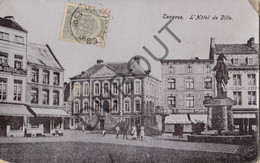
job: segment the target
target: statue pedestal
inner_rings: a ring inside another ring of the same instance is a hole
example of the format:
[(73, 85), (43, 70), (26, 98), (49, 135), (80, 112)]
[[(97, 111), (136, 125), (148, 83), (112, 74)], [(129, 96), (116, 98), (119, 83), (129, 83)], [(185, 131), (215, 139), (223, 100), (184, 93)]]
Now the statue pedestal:
[(210, 99), (204, 101), (204, 105), (207, 107), (209, 107), (208, 122), (209, 128), (210, 126), (212, 130), (218, 130), (220, 133), (221, 131), (222, 130), (232, 130), (233, 124), (233, 113), (231, 109), (234, 104), (235, 106), (235, 101), (231, 100), (230, 98), (224, 97), (218, 97)]

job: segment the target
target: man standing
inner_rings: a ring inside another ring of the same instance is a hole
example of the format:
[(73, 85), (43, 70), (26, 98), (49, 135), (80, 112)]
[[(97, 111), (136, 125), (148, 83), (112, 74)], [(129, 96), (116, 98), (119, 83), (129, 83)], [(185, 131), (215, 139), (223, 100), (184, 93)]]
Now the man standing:
[(123, 134), (123, 139), (126, 139), (124, 138), (128, 139), (127, 135), (128, 129), (128, 125), (126, 124), (124, 125)]

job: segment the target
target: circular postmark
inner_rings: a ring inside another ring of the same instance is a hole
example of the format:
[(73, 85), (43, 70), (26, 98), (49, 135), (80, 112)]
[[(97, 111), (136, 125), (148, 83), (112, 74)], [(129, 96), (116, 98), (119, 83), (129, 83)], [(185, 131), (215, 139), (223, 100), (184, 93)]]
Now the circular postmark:
[(71, 32), (74, 37), (78, 42), (86, 44), (97, 44), (99, 41), (98, 35), (99, 37), (100, 32), (102, 32), (102, 23), (99, 18), (99, 14), (97, 10), (94, 8), (86, 6), (78, 6), (72, 14), (70, 24)]

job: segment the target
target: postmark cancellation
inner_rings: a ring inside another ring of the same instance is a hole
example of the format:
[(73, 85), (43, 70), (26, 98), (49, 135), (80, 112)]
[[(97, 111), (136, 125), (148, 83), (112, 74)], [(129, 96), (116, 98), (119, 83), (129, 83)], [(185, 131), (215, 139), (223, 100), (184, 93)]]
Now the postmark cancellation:
[(95, 7), (83, 4), (78, 4), (71, 2), (67, 2), (66, 4), (64, 13), (62, 26), (60, 34), (60, 39), (62, 40), (82, 43), (83, 44), (95, 45), (95, 46), (104, 48), (107, 35), (108, 27), (110, 16), (110, 9), (98, 9), (98, 11)]

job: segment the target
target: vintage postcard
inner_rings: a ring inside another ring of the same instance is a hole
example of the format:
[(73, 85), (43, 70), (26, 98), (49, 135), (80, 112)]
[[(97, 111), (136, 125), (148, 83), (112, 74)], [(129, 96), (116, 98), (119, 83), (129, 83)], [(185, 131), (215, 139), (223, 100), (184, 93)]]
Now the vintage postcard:
[(259, 157), (258, 145), (259, 141), (259, 0), (185, 0), (123, 0), (69, 0), (29, 0), (25, 1), (13, 0), (0, 0), (0, 162), (16, 162), (21, 163), (34, 162), (117, 163), (134, 162), (149, 163), (230, 162), (257, 162)]

